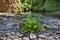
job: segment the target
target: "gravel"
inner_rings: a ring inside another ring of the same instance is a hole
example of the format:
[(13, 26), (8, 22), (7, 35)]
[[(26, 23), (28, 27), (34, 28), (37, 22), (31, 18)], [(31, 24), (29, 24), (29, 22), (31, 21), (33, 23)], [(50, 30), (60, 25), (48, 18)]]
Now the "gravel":
[[(18, 37), (15, 33), (15, 35), (11, 35), (11, 33), (9, 33), (9, 36), (8, 33), (0, 37), (0, 40), (44, 40), (42, 39), (47, 40), (60, 40), (60, 36), (56, 34), (49, 34), (49, 36), (45, 35), (45, 32), (43, 35), (42, 33), (37, 35), (34, 34), (34, 36), (32, 35), (31, 37), (33, 36), (33, 37), (34, 38), (27, 37), (30, 35), (22, 37)], [(34, 37), (35, 36), (37, 36), (35, 39)], [(21, 35), (21, 34), (22, 33), (18, 34)], [(8, 35), (8, 36), (4, 36), (7, 35)], [(23, 35), (25, 35), (24, 33)], [(16, 33), (17, 33), (17, 32), (16, 31)]]
[[(41, 21), (43, 24), (47, 26), (47, 30), (46, 31), (41, 33), (42, 32), (40, 32), (36, 34), (31, 34), (33, 35), (29, 34), (27, 37), (26, 34), (20, 33), (19, 24), (20, 22), (25, 21), (25, 19), (27, 15), (21, 15), (22, 17), (18, 19), (13, 19), (13, 17), (3, 16), (3, 19), (1, 23), (0, 21), (0, 40), (23, 40), (21, 39), (26, 40), (60, 40), (60, 19), (56, 18), (49, 17), (40, 15), (39, 13), (37, 16), (40, 16), (42, 20)], [(24, 16), (25, 16), (25, 17), (24, 18)], [(25, 36), (24, 37), (24, 35), (25, 35)]]

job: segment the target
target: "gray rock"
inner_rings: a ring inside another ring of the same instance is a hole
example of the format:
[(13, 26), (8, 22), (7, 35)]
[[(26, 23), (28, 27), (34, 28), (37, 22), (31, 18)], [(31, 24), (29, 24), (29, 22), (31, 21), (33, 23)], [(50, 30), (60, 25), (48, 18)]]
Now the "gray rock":
[(32, 39), (36, 38), (36, 35), (34, 34), (30, 34), (30, 38)]
[(8, 37), (4, 37), (4, 40), (8, 39), (6, 38)]
[(19, 38), (19, 40), (22, 40), (22, 38)]
[(10, 33), (6, 33), (5, 35), (6, 37), (10, 36)]
[(23, 40), (29, 40), (29, 38), (27, 37), (23, 37)]
[(40, 38), (38, 38), (38, 40), (43, 40)]
[(16, 34), (18, 37), (22, 37), (24, 35), (18, 32)]
[(14, 38), (16, 39), (12, 39), (15, 40), (20, 40), (18, 39)]
[(15, 39), (15, 37), (13, 36), (10, 37), (13, 39)]
[(53, 40), (53, 37), (49, 37), (50, 40)]
[(11, 35), (15, 35), (15, 32), (11, 32)]
[(42, 34), (39, 34), (38, 37), (41, 38), (45, 39), (47, 36)]
[(4, 38), (2, 37), (0, 37), (0, 40), (4, 40)]
[(38, 39), (33, 39), (36, 40)]
[(11, 38), (7, 38), (7, 40), (11, 40)]

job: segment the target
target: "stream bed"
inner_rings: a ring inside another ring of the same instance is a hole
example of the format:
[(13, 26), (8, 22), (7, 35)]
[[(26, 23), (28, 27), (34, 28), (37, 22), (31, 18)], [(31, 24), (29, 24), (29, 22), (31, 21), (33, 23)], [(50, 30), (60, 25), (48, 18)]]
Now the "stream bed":
[[(0, 22), (0, 34), (4, 34), (10, 32), (19, 32), (20, 31), (19, 27), (19, 23), (25, 20), (27, 18), (22, 17), (24, 18), (15, 19), (17, 20), (13, 19), (13, 16), (2, 16), (3, 20), (1, 21)], [(49, 17), (45, 16), (42, 16), (39, 14), (36, 16), (41, 16), (41, 20), (42, 23), (47, 25), (51, 27), (47, 27), (49, 28), (45, 31), (49, 33), (51, 32), (56, 33), (60, 33), (60, 19), (56, 18)], [(21, 15), (19, 16), (23, 16), (25, 15)]]

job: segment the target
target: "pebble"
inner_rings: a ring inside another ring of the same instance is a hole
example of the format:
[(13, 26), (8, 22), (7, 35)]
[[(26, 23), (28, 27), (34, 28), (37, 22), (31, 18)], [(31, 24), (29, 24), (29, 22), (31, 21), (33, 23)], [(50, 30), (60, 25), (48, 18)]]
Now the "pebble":
[(11, 40), (11, 38), (7, 38), (7, 40)]
[(36, 38), (36, 35), (34, 34), (30, 34), (30, 38), (32, 39)]
[(22, 37), (24, 35), (21, 33), (17, 32), (16, 34), (18, 37)]
[(47, 36), (41, 34), (37, 36), (40, 38), (45, 39)]
[(15, 40), (20, 40), (18, 39), (12, 39)]
[(16, 37), (12, 36), (10, 37), (13, 39)]
[(15, 35), (15, 32), (11, 32), (11, 35)]
[(38, 38), (38, 40), (43, 40), (40, 38)]
[(6, 33), (5, 35), (7, 38), (10, 34), (11, 33)]
[(19, 40), (22, 40), (22, 38), (19, 38)]
[(27, 37), (23, 37), (23, 40), (29, 40), (29, 38)]

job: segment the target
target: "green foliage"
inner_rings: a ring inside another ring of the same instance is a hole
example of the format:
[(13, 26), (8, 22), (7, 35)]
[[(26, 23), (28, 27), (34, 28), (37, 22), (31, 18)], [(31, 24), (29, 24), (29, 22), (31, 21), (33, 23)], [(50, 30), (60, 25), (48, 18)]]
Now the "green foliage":
[(38, 17), (34, 15), (30, 14), (30, 16), (29, 14), (25, 22), (21, 23), (20, 24), (20, 28), (22, 32), (33, 33), (40, 31), (45, 31), (45, 29), (43, 25), (42, 25), (40, 21), (40, 17)]
[(45, 8), (45, 10), (49, 11), (47, 10), (52, 11), (60, 10), (59, 6), (60, 7), (59, 5), (60, 3), (56, 2), (59, 0), (54, 1), (56, 0), (46, 0), (45, 4), (44, 4), (43, 8)]
[(47, 11), (53, 11), (60, 10), (60, 1), (58, 0), (20, 0), (19, 2), (20, 6), (19, 4), (21, 11), (23, 11), (25, 7), (25, 10), (30, 10), (28, 9), (37, 10), (41, 10), (45, 9)]

